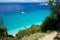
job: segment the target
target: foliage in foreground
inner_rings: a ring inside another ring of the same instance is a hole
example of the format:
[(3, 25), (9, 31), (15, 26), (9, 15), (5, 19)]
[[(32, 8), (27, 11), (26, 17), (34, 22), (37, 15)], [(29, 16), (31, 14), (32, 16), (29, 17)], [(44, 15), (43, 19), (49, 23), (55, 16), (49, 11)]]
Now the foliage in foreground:
[(24, 37), (25, 36), (30, 36), (30, 35), (35, 33), (40, 32), (40, 25), (34, 25), (34, 24), (29, 28), (27, 28), (23, 30), (20, 30), (17, 35), (16, 35), (18, 39), (20, 39)]
[(33, 34), (32, 34), (28, 37), (25, 36), (21, 39), (24, 40), (38, 40), (38, 38), (40, 38), (46, 35), (45, 33), (35, 33)]

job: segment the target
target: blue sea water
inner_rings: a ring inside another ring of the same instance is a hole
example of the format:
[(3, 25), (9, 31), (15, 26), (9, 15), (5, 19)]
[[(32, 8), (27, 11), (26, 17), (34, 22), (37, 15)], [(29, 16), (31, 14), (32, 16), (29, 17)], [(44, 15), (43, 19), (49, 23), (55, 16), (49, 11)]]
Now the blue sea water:
[[(50, 6), (42, 5), (39, 4), (41, 3), (0, 3), (0, 16), (2, 16), (4, 24), (4, 26), (5, 24), (9, 34), (14, 34), (18, 32), (18, 31), (22, 29), (23, 29), (26, 25), (29, 29), (30, 25), (35, 24), (41, 24), (44, 19), (50, 14)], [(20, 13), (23, 11), (25, 13)]]

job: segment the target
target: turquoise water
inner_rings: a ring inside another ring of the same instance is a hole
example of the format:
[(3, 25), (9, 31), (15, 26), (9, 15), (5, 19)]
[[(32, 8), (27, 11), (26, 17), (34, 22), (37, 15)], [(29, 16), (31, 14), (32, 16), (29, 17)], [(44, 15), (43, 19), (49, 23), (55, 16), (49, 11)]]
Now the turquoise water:
[(14, 34), (18, 32), (18, 30), (20, 30), (24, 28), (24, 26), (27, 26), (28, 27), (33, 24), (41, 24), (41, 23), (45, 18), (47, 16), (51, 13), (50, 12), (49, 10), (39, 10), (35, 11), (25, 12), (25, 14), (21, 14), (20, 12), (15, 12), (15, 15), (14, 13), (13, 15), (14, 12), (10, 12), (13, 14), (5, 15), (3, 15), (4, 24), (5, 24), (8, 30), (9, 35), (10, 34)]
[[(4, 24), (6, 27), (9, 34), (16, 34), (19, 30), (24, 29), (25, 25), (28, 29), (32, 24), (41, 24), (44, 19), (50, 14), (50, 6), (42, 5), (39, 4), (41, 3), (0, 3), (0, 16), (2, 16)], [(21, 13), (22, 10), (24, 13)]]

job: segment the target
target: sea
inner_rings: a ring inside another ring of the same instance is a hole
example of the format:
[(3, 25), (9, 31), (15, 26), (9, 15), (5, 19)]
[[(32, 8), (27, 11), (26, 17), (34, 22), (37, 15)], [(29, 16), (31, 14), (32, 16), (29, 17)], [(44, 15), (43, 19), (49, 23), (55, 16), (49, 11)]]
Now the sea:
[(24, 29), (25, 25), (28, 29), (32, 24), (39, 24), (40, 25), (49, 14), (50, 16), (50, 6), (48, 5), (44, 5), (41, 3), (0, 3), (0, 18), (1, 16), (3, 20), (3, 24), (6, 26), (8, 34), (15, 34), (19, 32), (17, 31)]

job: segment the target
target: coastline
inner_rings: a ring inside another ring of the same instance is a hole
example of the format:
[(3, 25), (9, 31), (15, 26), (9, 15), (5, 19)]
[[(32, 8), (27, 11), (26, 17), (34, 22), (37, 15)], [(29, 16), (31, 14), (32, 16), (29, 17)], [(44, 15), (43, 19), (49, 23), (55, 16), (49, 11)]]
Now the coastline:
[[(24, 30), (25, 28), (23, 26), (22, 28), (18, 28), (13, 30), (8, 31), (8, 34), (12, 35), (16, 35), (20, 30)], [(30, 26), (32, 25), (34, 24), (32, 24), (30, 25), (25, 26), (28, 28), (32, 27)], [(38, 23), (35, 23), (35, 25), (40, 25), (42, 22)]]

